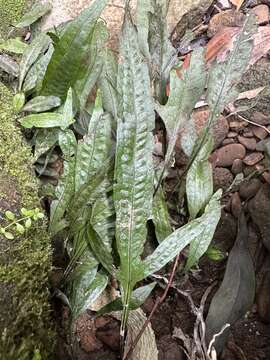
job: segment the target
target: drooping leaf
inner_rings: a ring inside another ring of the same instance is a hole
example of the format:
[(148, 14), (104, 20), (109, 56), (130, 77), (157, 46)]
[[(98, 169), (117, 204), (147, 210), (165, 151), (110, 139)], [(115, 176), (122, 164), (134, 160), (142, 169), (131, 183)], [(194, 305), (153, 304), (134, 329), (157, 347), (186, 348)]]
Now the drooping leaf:
[(65, 99), (68, 89), (74, 86), (77, 80), (85, 77), (88, 71), (88, 67), (89, 51), (91, 46), (91, 42), (96, 22), (105, 6), (108, 0), (95, 0), (88, 9), (84, 10), (80, 15), (68, 24), (59, 40), (55, 45), (55, 50), (47, 69), (43, 83), (42, 91), (42, 95), (54, 95), (59, 97), (63, 100)]
[[(154, 282), (147, 285), (138, 288), (133, 291), (131, 296), (130, 303), (130, 310), (135, 310), (142, 306), (151, 293), (152, 291), (155, 287), (156, 283)], [(98, 315), (102, 315), (110, 312), (123, 310), (123, 306), (121, 298), (119, 298), (106, 305), (98, 311)]]
[(54, 113), (41, 113), (39, 114), (35, 114), (29, 115), (25, 117), (20, 120), (21, 125), (26, 128), (30, 128), (34, 127), (41, 128), (47, 128), (58, 127), (62, 126), (63, 122), (63, 116), (62, 114)]
[(52, 9), (52, 5), (48, 2), (49, 3), (44, 3), (42, 4), (38, 3), (34, 5), (32, 9), (23, 16), (19, 22), (15, 24), (15, 27), (20, 28), (27, 27), (34, 23), (35, 22), (40, 18), (47, 13)]
[(170, 95), (165, 107), (157, 103), (156, 108), (159, 114), (164, 121), (169, 138), (169, 142), (165, 160), (164, 168), (166, 168), (172, 160), (172, 157), (176, 142), (180, 131), (186, 122), (190, 120), (190, 117), (196, 103), (200, 98), (203, 93), (206, 81), (206, 74), (204, 60), (204, 54), (203, 49), (199, 48), (192, 53), (188, 67), (182, 70), (182, 78), (180, 79), (177, 75), (176, 69), (171, 72), (170, 85)]
[(108, 282), (108, 278), (105, 274), (97, 273), (97, 268), (92, 268), (91, 265), (88, 267), (87, 261), (82, 264), (79, 269), (76, 270), (74, 275), (76, 277), (72, 284), (74, 288), (71, 301), (73, 320), (74, 320), (88, 308), (94, 303), (101, 294), (106, 287)]
[(116, 212), (116, 239), (120, 260), (120, 267), (118, 277), (121, 281), (123, 289), (122, 297), (124, 306), (122, 326), (122, 336), (127, 322), (129, 301), (134, 286), (137, 280), (141, 275), (140, 259), (146, 239), (146, 223), (152, 214), (153, 180), (153, 167), (152, 163), (153, 137), (152, 132), (155, 118), (150, 89), (150, 80), (147, 66), (143, 60), (139, 47), (137, 33), (127, 16), (123, 28), (120, 54), (122, 61), (119, 65), (118, 80), (118, 88), (120, 103), (120, 110), (117, 127), (117, 142), (115, 172), (114, 201)]
[[(233, 325), (237, 320), (241, 319), (252, 306), (255, 294), (255, 275), (253, 263), (247, 245), (248, 232), (246, 220), (243, 212), (239, 219), (237, 239), (234, 246), (230, 253), (227, 263), (226, 270), (222, 284), (216, 293), (211, 303), (209, 311), (206, 320), (207, 341), (211, 341), (213, 336), (219, 332), (224, 325), (228, 324)], [(215, 340), (214, 346), (218, 353), (221, 352), (225, 344), (229, 334), (229, 330), (227, 330)]]
[(16, 61), (12, 59), (12, 58), (5, 54), (0, 54), (0, 70), (2, 70), (11, 75), (15, 77), (18, 77), (19, 75), (19, 66)]
[(26, 49), (28, 46), (27, 44), (20, 40), (20, 38), (16, 38), (12, 39), (9, 39), (0, 43), (0, 50), (2, 50), (17, 54), (23, 54)]
[(61, 105), (61, 101), (58, 97), (52, 96), (37, 96), (29, 101), (23, 108), (22, 111), (29, 112), (39, 113), (47, 111), (52, 109)]
[(118, 100), (117, 91), (117, 63), (115, 57), (113, 53), (110, 49), (105, 49), (104, 52), (103, 62), (103, 66), (99, 81), (98, 83), (101, 91), (102, 100), (103, 104), (105, 110), (112, 114), (115, 120), (117, 117)]
[(30, 68), (38, 58), (41, 53), (48, 48), (49, 45), (51, 40), (50, 39), (45, 33), (41, 33), (41, 34), (37, 36), (27, 48), (23, 54), (22, 57), (20, 64), (19, 88), (19, 92), (22, 88), (23, 82), (27, 73)]
[(58, 142), (59, 140), (59, 145), (65, 157), (65, 158), (69, 159), (76, 153), (77, 145), (77, 141), (73, 131), (69, 129), (64, 130), (66, 131), (59, 131)]
[(198, 154), (191, 166), (187, 174), (186, 185), (186, 189), (188, 205), (189, 213), (191, 219), (195, 219), (199, 213), (208, 203), (213, 193), (213, 185), (212, 166), (208, 159), (213, 149), (213, 138), (210, 134), (209, 137), (205, 145), (201, 149)]
[(174, 259), (178, 253), (179, 253), (189, 244), (195, 239), (202, 235), (208, 238), (212, 238), (215, 230), (220, 218), (220, 207), (219, 200), (221, 196), (221, 192), (219, 190), (212, 198), (205, 210), (205, 213), (199, 218), (192, 221), (175, 231), (164, 240), (156, 249), (156, 250), (143, 261), (144, 272), (143, 277), (144, 278), (158, 271), (170, 261)]
[(34, 137), (33, 140), (35, 147), (35, 152), (34, 157), (36, 161), (41, 155), (45, 153), (49, 150), (57, 143), (60, 129), (48, 129), (44, 128), (46, 129), (37, 129)]
[(103, 21), (98, 21), (93, 30), (93, 34), (91, 38), (90, 49), (89, 48), (90, 55), (88, 61), (88, 67), (81, 77), (76, 80), (74, 87), (74, 89), (79, 99), (81, 109), (85, 108), (90, 93), (97, 81), (100, 75), (103, 68), (104, 56), (105, 52), (102, 48), (104, 44), (108, 39), (108, 29)]
[(67, 93), (67, 95), (65, 103), (63, 109), (63, 113), (62, 118), (63, 116), (63, 122), (61, 126), (61, 129), (64, 130), (70, 126), (75, 120), (74, 121), (73, 110), (73, 95), (72, 88), (70, 88)]
[(45, 54), (40, 56), (40, 57), (33, 65), (30, 69), (25, 78), (23, 85), (23, 89), (25, 92), (29, 92), (34, 89), (35, 89), (37, 93), (39, 93), (41, 89), (43, 80), (46, 70), (51, 58), (54, 51), (54, 47), (51, 43), (49, 47)]
[(16, 112), (20, 112), (25, 102), (25, 94), (22, 92), (20, 92), (16, 94), (13, 99), (13, 107)]
[(153, 220), (155, 227), (155, 231), (158, 242), (160, 243), (172, 233), (172, 228), (170, 224), (169, 217), (168, 209), (164, 194), (162, 187), (159, 187), (154, 197), (153, 208)]

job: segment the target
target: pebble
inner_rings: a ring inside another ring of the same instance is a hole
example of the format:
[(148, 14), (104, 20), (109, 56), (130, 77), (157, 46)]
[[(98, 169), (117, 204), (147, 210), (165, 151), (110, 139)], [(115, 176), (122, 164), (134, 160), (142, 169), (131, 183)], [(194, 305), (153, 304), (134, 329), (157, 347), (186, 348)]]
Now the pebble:
[(234, 175), (235, 175), (239, 174), (243, 172), (243, 161), (240, 159), (235, 159), (233, 162), (231, 170)]
[(215, 35), (218, 31), (225, 27), (234, 27), (241, 26), (243, 22), (243, 15), (241, 12), (237, 12), (234, 10), (228, 10), (226, 11), (222, 11), (214, 15), (210, 20), (207, 33), (209, 37), (211, 37)]
[(232, 194), (231, 201), (231, 212), (234, 217), (237, 218), (240, 216), (242, 210), (242, 206), (240, 197), (238, 192), (236, 192)]
[(222, 143), (223, 146), (230, 144), (235, 143), (235, 140), (232, 138), (226, 138)]
[(268, 6), (264, 4), (262, 4), (255, 6), (251, 11), (252, 13), (256, 15), (256, 21), (258, 25), (264, 25), (268, 23), (269, 21), (269, 8)]
[(261, 140), (265, 139), (266, 138), (268, 134), (266, 130), (260, 127), (256, 126), (255, 125), (252, 129), (255, 136)]
[(227, 138), (232, 138), (237, 137), (238, 133), (236, 132), (231, 131), (227, 134)]
[(216, 167), (213, 171), (213, 175), (214, 189), (216, 190), (220, 189), (220, 188), (224, 190), (224, 191), (228, 189), (228, 188), (231, 184), (233, 180), (233, 176), (229, 169), (224, 168), (220, 167)]
[(247, 128), (243, 130), (243, 136), (245, 137), (249, 137), (247, 138), (252, 137), (254, 136), (253, 131), (248, 128)]
[(265, 156), (261, 153), (257, 152), (254, 152), (246, 156), (243, 160), (244, 163), (249, 166), (252, 166), (256, 164), (261, 161), (264, 157)]
[(240, 197), (244, 199), (245, 200), (250, 198), (256, 195), (262, 185), (262, 182), (257, 178), (252, 178), (251, 180), (242, 182), (240, 185), (239, 190)]
[(234, 130), (235, 131), (241, 130), (248, 126), (247, 122), (238, 120), (231, 120), (229, 124), (230, 128)]
[(251, 120), (261, 125), (270, 125), (270, 116), (268, 115), (263, 114), (262, 112), (256, 111), (255, 111), (252, 116), (252, 119)]
[(238, 140), (241, 144), (245, 146), (246, 149), (251, 150), (255, 150), (256, 148), (256, 140), (253, 138), (249, 138), (241, 136), (238, 136)]
[(270, 184), (270, 171), (265, 171), (262, 175), (263, 179), (269, 184)]
[(227, 167), (232, 165), (235, 159), (242, 159), (246, 156), (246, 151), (244, 146), (240, 144), (230, 144), (219, 148), (216, 152), (217, 156), (217, 160), (216, 165), (222, 167)]

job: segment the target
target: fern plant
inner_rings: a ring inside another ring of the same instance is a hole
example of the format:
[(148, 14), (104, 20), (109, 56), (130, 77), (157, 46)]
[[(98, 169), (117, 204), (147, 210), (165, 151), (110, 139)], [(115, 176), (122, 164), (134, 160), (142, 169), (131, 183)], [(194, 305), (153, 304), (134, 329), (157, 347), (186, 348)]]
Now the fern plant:
[[(34, 112), (22, 118), (22, 126), (35, 129), (35, 145), (38, 156), (58, 145), (62, 152), (64, 160), (64, 172), (55, 191), (55, 198), (51, 205), (49, 230), (52, 236), (63, 233), (70, 262), (65, 272), (65, 287), (74, 320), (96, 301), (108, 284), (110, 277), (117, 280), (122, 297), (114, 300), (100, 311), (122, 310), (121, 337), (124, 342), (130, 310), (140, 307), (155, 285), (151, 284), (137, 288), (137, 284), (162, 268), (177, 256), (187, 245), (191, 244), (186, 269), (194, 265), (208, 249), (221, 215), (220, 191), (213, 194), (212, 169), (208, 159), (213, 147), (211, 127), (226, 105), (237, 97), (236, 84), (245, 70), (252, 47), (250, 35), (253, 30), (253, 20), (248, 18), (225, 63), (212, 65), (208, 73), (205, 64), (203, 49), (198, 49), (183, 63), (179, 62), (167, 37), (166, 20), (168, 2), (158, 0), (138, 1), (136, 28), (129, 13), (128, 2), (121, 36), (119, 60), (118, 64), (112, 52), (104, 47), (109, 33), (99, 17), (106, 4), (106, 0), (97, 0), (74, 20), (56, 31), (38, 35), (25, 51), (21, 61), (19, 83), (20, 99), (31, 100), (21, 109)], [(190, 159), (187, 171), (186, 192), (190, 220), (183, 226), (173, 231), (169, 221), (168, 211), (161, 183), (166, 177), (168, 167), (173, 166), (175, 143), (183, 126), (192, 126), (192, 111), (206, 89), (210, 112), (208, 125), (199, 137), (194, 139), (184, 148)], [(152, 160), (153, 144), (153, 133), (157, 112), (164, 122), (168, 136), (167, 150), (164, 163), (156, 169)], [(147, 235), (147, 223), (149, 219), (153, 221), (159, 245), (146, 259), (142, 257)], [(94, 88), (98, 89), (94, 104), (89, 103), (88, 95)], [(165, 88), (170, 79), (170, 94), (167, 100)], [(174, 64), (181, 70), (181, 78), (178, 77)]]

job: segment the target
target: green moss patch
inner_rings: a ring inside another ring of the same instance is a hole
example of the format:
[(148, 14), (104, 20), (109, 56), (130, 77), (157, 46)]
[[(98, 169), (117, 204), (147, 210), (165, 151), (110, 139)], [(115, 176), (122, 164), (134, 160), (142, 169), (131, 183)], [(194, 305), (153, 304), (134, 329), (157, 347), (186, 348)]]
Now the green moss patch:
[(10, 28), (10, 26), (20, 19), (27, 3), (27, 0), (0, 0), (0, 38), (4, 38), (8, 32)]

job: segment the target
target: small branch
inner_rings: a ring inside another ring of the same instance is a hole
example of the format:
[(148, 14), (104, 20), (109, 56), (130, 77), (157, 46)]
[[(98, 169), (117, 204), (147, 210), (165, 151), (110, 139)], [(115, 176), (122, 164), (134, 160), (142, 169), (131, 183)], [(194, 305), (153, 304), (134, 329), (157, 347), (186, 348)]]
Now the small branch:
[(257, 123), (248, 119), (237, 113), (232, 113), (227, 116), (227, 117), (231, 117), (231, 116), (235, 115), (240, 119), (246, 122), (261, 128), (265, 130), (268, 134), (270, 134), (270, 130), (265, 126)]
[(134, 341), (130, 347), (130, 348), (127, 353), (127, 355), (122, 360), (126, 360), (130, 359), (131, 355), (133, 354), (134, 350), (145, 330), (149, 324), (151, 320), (159, 305), (166, 299), (168, 292), (172, 285), (178, 263), (180, 254), (178, 254), (175, 260), (172, 272), (169, 279), (168, 283), (162, 296), (163, 297), (158, 297), (152, 310), (149, 316), (145, 322), (139, 333)]
[(230, 323), (229, 325), (228, 323), (224, 325), (220, 331), (221, 332), (219, 332), (213, 336), (212, 340), (210, 341), (209, 346), (207, 352), (207, 354), (210, 358), (212, 348), (216, 340), (216, 338), (223, 334), (224, 331), (229, 327), (230, 327)]

